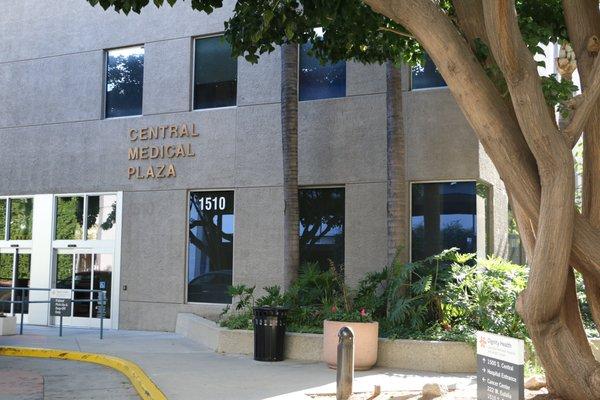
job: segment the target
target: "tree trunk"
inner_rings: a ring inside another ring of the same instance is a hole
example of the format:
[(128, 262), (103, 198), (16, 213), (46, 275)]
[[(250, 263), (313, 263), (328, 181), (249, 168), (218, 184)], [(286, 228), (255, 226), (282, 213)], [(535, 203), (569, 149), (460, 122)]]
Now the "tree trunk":
[[(595, 284), (600, 283), (600, 231), (585, 217), (575, 213), (573, 163), (569, 141), (565, 140), (566, 132), (560, 131), (546, 105), (536, 67), (519, 31), (513, 0), (480, 0), (488, 39), (495, 60), (506, 78), (512, 104), (507, 105), (478, 62), (467, 42), (449, 18), (431, 0), (365, 0), (372, 8), (399, 23), (411, 32), (424, 47), (438, 67), (456, 100), (503, 179), (513, 203), (520, 230), (526, 231), (530, 274), (527, 288), (519, 299), (517, 307), (525, 322), (555, 393), (566, 399), (600, 399), (600, 366), (595, 360), (585, 337), (574, 291), (574, 280), (569, 264), (576, 267)], [(589, 110), (596, 98), (593, 91), (583, 110)], [(598, 0), (583, 0), (582, 3), (594, 4), (594, 13), (598, 12)], [(571, 6), (578, 0), (564, 0)]]
[(284, 288), (288, 287), (297, 277), (299, 265), (299, 211), (298, 188), (298, 44), (285, 43), (281, 47), (281, 112), (282, 134), (283, 169), (284, 217)]
[[(587, 50), (588, 40), (593, 36), (600, 37), (600, 13), (597, 0), (563, 0), (563, 7), (565, 11), (565, 20), (572, 45), (576, 55), (578, 69), (583, 91), (591, 85), (592, 77), (592, 67), (596, 57)], [(583, 164), (582, 211), (596, 229), (600, 228), (600, 167), (600, 102), (598, 102), (585, 127), (583, 137), (584, 143)], [(600, 286), (592, 279), (584, 277), (587, 298), (596, 326), (600, 331)]]
[(386, 93), (387, 115), (387, 263), (390, 264), (396, 259), (401, 262), (408, 262), (408, 209), (407, 205), (408, 193), (408, 185), (406, 181), (405, 155), (406, 153), (403, 114), (401, 71), (389, 60), (386, 64)]

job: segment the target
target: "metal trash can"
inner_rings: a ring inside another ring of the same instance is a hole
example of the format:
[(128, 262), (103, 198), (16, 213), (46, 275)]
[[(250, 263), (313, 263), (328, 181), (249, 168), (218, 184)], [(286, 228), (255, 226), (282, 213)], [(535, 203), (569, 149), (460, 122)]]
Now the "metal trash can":
[(288, 309), (280, 307), (253, 307), (254, 345), (254, 359), (258, 361), (282, 361), (284, 358), (284, 344), (286, 328), (286, 318)]

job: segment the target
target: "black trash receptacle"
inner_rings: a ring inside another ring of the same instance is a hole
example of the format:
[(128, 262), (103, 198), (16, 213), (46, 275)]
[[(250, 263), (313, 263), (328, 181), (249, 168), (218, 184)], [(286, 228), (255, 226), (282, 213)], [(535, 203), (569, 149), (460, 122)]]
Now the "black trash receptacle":
[(286, 317), (288, 309), (279, 307), (254, 307), (253, 312), (254, 316), (253, 320), (254, 332), (254, 359), (258, 361), (282, 361), (284, 357), (284, 344), (286, 328)]

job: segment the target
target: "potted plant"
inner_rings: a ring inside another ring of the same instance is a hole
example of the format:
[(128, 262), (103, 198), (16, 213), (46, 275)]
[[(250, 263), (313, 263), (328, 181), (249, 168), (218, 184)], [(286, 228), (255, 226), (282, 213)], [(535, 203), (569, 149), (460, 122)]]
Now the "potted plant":
[(323, 323), (323, 359), (329, 367), (335, 369), (337, 366), (337, 356), (338, 334), (341, 328), (346, 326), (351, 328), (354, 333), (354, 362), (355, 370), (367, 370), (373, 367), (377, 361), (378, 347), (378, 333), (379, 327), (378, 322), (372, 320), (372, 315), (364, 308), (353, 308), (349, 300), (348, 290), (344, 283), (341, 284), (343, 302), (343, 306), (339, 307), (334, 304), (326, 314), (326, 318)]

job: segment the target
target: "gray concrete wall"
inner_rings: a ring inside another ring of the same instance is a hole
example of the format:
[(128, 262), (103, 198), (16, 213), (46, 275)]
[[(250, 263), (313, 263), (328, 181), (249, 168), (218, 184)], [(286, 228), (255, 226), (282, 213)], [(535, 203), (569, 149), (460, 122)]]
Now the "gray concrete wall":
[[(215, 316), (223, 306), (185, 304), (187, 190), (235, 189), (234, 282), (262, 286), (282, 283), (282, 224), (283, 200), (281, 164), (279, 51), (262, 57), (257, 66), (238, 60), (238, 107), (191, 111), (192, 37), (220, 33), (234, 3), (228, 0), (225, 7), (208, 16), (191, 10), (188, 2), (157, 10), (151, 6), (138, 15), (125, 16), (91, 7), (81, 0), (22, 1), (0, 3), (0, 195), (123, 191), (123, 221), (121, 277), (120, 310), (120, 328), (174, 330), (177, 312), (195, 312)], [(382, 268), (385, 263), (386, 229), (386, 175), (385, 66), (347, 63), (347, 97), (299, 103), (299, 177), (301, 186), (344, 186), (346, 190), (346, 268), (349, 283), (355, 284), (365, 272)], [(446, 88), (404, 93), (408, 181), (480, 179), (483, 163), (477, 140)], [(200, 137), (188, 139), (167, 139), (164, 144), (191, 143), (196, 157), (172, 161), (177, 169), (177, 178), (154, 180), (128, 179), (127, 168), (133, 165), (150, 165), (150, 161), (128, 162), (128, 129), (182, 123), (195, 124)], [(135, 45), (145, 45), (143, 116), (103, 119), (104, 49)], [(495, 190), (495, 204), (502, 213), (502, 189)], [(494, 178), (483, 178), (495, 185)], [(500, 237), (501, 225), (495, 225)]]

